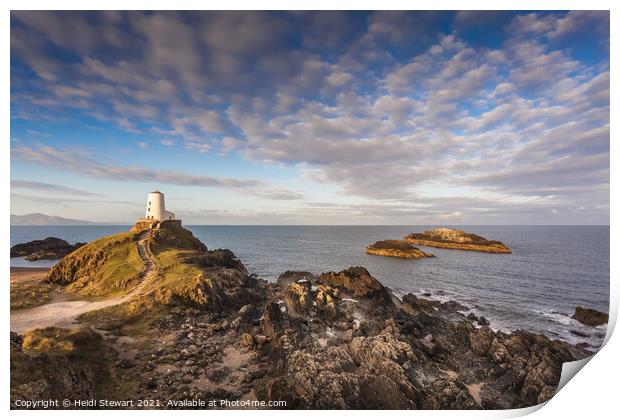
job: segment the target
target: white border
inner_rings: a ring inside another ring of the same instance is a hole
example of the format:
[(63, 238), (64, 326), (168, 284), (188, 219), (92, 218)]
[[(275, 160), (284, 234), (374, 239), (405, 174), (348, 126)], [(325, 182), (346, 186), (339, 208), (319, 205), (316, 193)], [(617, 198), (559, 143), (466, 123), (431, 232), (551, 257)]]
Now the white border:
[[(10, 0), (2, 2), (4, 11), (2, 25), (3, 64), (1, 70), (3, 77), (2, 125), (4, 137), (1, 170), (3, 175), (1, 182), (4, 200), (0, 204), (4, 222), (0, 227), (5, 246), (2, 255), (9, 256), (9, 229), (10, 147), (10, 78), (9, 35), (10, 9), (22, 10), (33, 9), (53, 9), (183, 10), (222, 9), (319, 10), (323, 9), (358, 10), (390, 9), (397, 10), (482, 10), (611, 10), (611, 74), (611, 121), (619, 121), (616, 78), (620, 64), (618, 60), (618, 20), (616, 15), (619, 2), (599, 0), (580, 1), (576, 0), (545, 0), (501, 1), (477, 0), (461, 1), (435, 0), (431, 2), (421, 2), (386, 0), (378, 1), (358, 0), (338, 1), (328, 0), (266, 1), (256, 2), (237, 0), (229, 0), (223, 3), (188, 0), (163, 1), (125, 0), (92, 1), (87, 4), (74, 0), (57, 0), (53, 2), (29, 0)], [(419, 417), (473, 419), (515, 417), (535, 411), (531, 418), (609, 418), (617, 409), (617, 388), (616, 381), (619, 371), (620, 342), (617, 337), (610, 337), (618, 312), (617, 265), (613, 257), (617, 256), (619, 233), (614, 212), (618, 207), (620, 193), (617, 187), (618, 173), (613, 166), (618, 149), (614, 142), (616, 130), (612, 123), (611, 132), (611, 267), (610, 327), (607, 335), (608, 343), (579, 374), (577, 379), (570, 382), (539, 411), (540, 406), (521, 410), (464, 412), (466, 411), (408, 412), (393, 411), (379, 414), (371, 411), (360, 411), (344, 414), (364, 418), (386, 415), (399, 418)], [(281, 418), (291, 416), (290, 412), (256, 411), (201, 412), (192, 411), (178, 414), (194, 418), (214, 417), (233, 418), (248, 416), (260, 418)], [(77, 411), (39, 412), (11, 411), (10, 415), (16, 418), (28, 418), (33, 415), (53, 418), (59, 415), (66, 419), (81, 418), (86, 414)], [(2, 291), (5, 304), (4, 332), (7, 339), (9, 328), (9, 297), (8, 288), (9, 258), (2, 259), (0, 270), (4, 275), (5, 285)], [(9, 364), (8, 345), (3, 345), (1, 357), (5, 368), (2, 383), (3, 407), (9, 412)], [(167, 418), (170, 413), (163, 411), (119, 411), (111, 415), (115, 416), (136, 418), (151, 417)], [(307, 418), (341, 416), (338, 411), (320, 412), (316, 411), (294, 412), (295, 417)], [(94, 418), (107, 418), (112, 413), (101, 411), (90, 411), (87, 415)]]

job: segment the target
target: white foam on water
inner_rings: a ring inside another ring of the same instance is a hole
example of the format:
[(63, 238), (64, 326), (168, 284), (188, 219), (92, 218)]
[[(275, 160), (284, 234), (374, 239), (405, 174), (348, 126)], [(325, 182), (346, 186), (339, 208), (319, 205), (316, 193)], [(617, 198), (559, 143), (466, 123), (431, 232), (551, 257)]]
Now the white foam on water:
[(533, 310), (533, 312), (543, 316), (556, 322), (567, 326), (571, 325), (574, 320), (569, 316), (565, 314), (558, 312), (554, 310)]

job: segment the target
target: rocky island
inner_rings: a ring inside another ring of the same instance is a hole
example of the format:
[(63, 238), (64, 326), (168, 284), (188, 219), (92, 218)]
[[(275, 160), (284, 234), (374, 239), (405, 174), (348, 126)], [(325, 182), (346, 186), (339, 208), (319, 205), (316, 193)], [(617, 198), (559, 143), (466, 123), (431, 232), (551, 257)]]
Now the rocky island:
[(274, 284), (251, 275), (230, 250), (210, 250), (179, 224), (163, 222), (151, 225), (137, 224), (131, 231), (98, 239), (66, 256), (50, 270), (45, 281), (83, 299), (92, 299), (99, 308), (76, 316), (77, 324), (56, 323), (44, 309), (54, 307), (54, 303), (11, 313), (11, 404), (19, 400), (65, 399), (157, 400), (157, 408), (179, 408), (182, 401), (282, 401), (280, 408), (341, 409), (498, 409), (524, 407), (542, 403), (553, 396), (560, 377), (562, 363), (586, 357), (591, 352), (523, 330), (508, 334), (496, 331), (461, 314), (464, 308), (457, 303), (426, 300), (409, 294), (399, 298), (362, 267), (351, 267), (342, 271), (319, 274), (288, 271)]
[(407, 243), (432, 247), (441, 248), (483, 252), (489, 253), (510, 254), (511, 250), (501, 242), (493, 240), (488, 240), (478, 235), (472, 233), (468, 233), (461, 230), (445, 228), (435, 228), (437, 229), (428, 230), (423, 233), (411, 233), (404, 238)]
[(48, 237), (42, 240), (36, 240), (25, 243), (17, 244), (11, 247), (10, 252), (10, 258), (21, 257), (29, 261), (44, 260), (53, 260), (62, 258), (80, 247), (84, 245), (84, 243), (77, 243), (73, 245), (69, 244), (67, 241), (54, 237)]
[(407, 259), (414, 259), (428, 257), (434, 257), (434, 255), (425, 252), (402, 240), (384, 240), (373, 243), (366, 248), (366, 253), (375, 255), (393, 257)]

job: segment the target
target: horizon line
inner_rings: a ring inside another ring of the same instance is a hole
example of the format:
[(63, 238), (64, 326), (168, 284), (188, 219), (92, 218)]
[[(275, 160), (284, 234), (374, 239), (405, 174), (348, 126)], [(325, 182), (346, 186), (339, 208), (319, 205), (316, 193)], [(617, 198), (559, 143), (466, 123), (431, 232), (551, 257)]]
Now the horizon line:
[[(264, 226), (269, 227), (278, 226), (287, 227), (310, 226), (322, 227), (323, 226), (396, 226), (445, 226), (605, 226), (610, 227), (610, 224), (542, 224), (537, 223), (531, 224), (442, 224), (438, 223), (416, 224), (212, 224), (188, 223), (183, 226)], [(58, 227), (97, 226), (131, 226), (136, 223), (127, 223), (91, 222), (93, 223), (75, 224), (10, 224), (10, 227)]]

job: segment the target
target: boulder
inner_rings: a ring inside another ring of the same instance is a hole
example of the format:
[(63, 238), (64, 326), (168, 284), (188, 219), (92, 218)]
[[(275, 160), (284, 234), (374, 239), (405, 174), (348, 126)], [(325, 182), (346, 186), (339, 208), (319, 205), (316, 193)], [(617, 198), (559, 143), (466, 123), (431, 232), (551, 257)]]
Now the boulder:
[(575, 308), (575, 312), (572, 317), (574, 319), (585, 325), (592, 326), (596, 326), (608, 323), (608, 314), (592, 309), (579, 306)]
[(486, 326), (490, 325), (490, 323), (484, 316), (480, 316), (478, 319), (478, 324), (482, 326)]
[(389, 291), (363, 267), (351, 267), (338, 273), (332, 272), (324, 273), (318, 278), (318, 283), (334, 288), (338, 288), (347, 292), (356, 297), (367, 298), (386, 303), (392, 303)]

